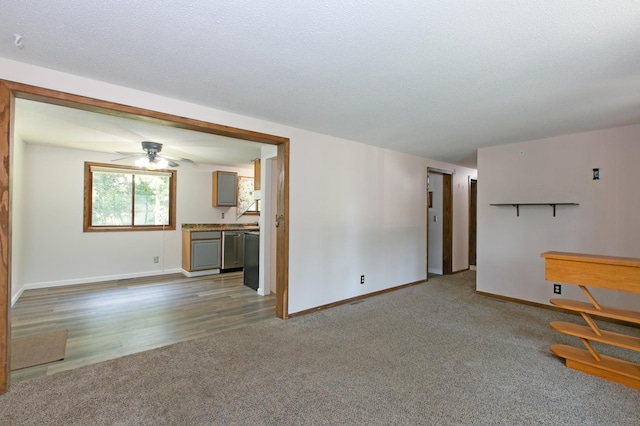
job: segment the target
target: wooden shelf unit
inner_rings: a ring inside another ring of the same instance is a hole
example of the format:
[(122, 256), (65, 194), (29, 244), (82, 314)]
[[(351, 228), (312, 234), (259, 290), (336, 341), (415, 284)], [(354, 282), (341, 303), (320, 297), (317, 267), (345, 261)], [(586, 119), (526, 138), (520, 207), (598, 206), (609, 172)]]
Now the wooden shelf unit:
[(584, 326), (563, 322), (553, 322), (549, 325), (556, 331), (579, 338), (587, 350), (564, 345), (551, 345), (550, 350), (556, 355), (566, 360), (566, 366), (592, 375), (640, 390), (640, 364), (635, 363), (600, 354), (595, 349), (590, 342), (598, 342), (640, 352), (640, 338), (629, 336), (600, 329), (590, 315), (640, 324), (640, 312), (600, 305), (585, 286), (636, 293), (640, 293), (640, 259), (565, 252), (546, 252), (541, 254), (545, 261), (545, 279), (554, 282), (578, 285), (590, 302), (586, 303), (567, 299), (550, 299), (553, 305), (580, 313), (588, 326)]

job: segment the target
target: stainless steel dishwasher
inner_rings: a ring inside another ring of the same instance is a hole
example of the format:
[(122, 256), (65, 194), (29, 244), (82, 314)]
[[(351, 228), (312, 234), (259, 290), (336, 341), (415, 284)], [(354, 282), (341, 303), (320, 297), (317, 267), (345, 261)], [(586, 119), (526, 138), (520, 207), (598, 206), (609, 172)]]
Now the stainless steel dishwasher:
[(222, 234), (223, 254), (222, 259), (222, 270), (238, 270), (244, 267), (244, 231), (223, 231)]

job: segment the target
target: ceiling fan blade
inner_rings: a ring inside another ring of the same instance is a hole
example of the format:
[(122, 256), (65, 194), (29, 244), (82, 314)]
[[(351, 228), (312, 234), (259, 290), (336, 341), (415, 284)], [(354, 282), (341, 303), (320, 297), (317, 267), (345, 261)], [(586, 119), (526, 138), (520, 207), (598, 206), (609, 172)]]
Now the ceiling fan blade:
[[(136, 154), (134, 155), (126, 155), (125, 157), (117, 158), (110, 161), (120, 161), (132, 158), (135, 158), (145, 156), (143, 155)], [(123, 153), (118, 153), (121, 154), (125, 154)]]
[(148, 158), (150, 162), (155, 162), (160, 159), (165, 160), (170, 167), (178, 167), (182, 161), (194, 164), (192, 160), (185, 158), (174, 157), (160, 153), (162, 148), (162, 144), (155, 142), (143, 141), (142, 144), (144, 152), (122, 152), (118, 151), (117, 153), (125, 156), (111, 161), (119, 161), (134, 158)]
[(193, 161), (187, 158), (177, 157), (172, 156), (163, 154), (158, 154), (158, 157), (164, 158), (170, 161), (184, 162), (193, 163)]
[(147, 154), (143, 152), (128, 152), (116, 151), (117, 154), (119, 154), (127, 156), (146, 156)]

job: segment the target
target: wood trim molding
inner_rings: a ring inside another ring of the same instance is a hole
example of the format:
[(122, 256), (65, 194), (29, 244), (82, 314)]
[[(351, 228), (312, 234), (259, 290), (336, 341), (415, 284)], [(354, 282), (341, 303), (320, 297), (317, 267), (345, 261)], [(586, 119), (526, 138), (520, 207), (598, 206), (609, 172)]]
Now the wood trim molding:
[(289, 317), (288, 310), (288, 301), (289, 241), (289, 173), (290, 151), (289, 141), (278, 146), (277, 165), (278, 172), (277, 193), (277, 200), (275, 224), (277, 228), (277, 244), (287, 255), (285, 256), (277, 256), (276, 263), (276, 315), (278, 318), (285, 319)]
[(278, 188), (278, 204), (282, 203), (283, 219), (281, 223), (282, 232), (278, 232), (277, 245), (276, 287), (279, 291), (276, 297), (280, 306), (276, 313), (278, 318), (288, 318), (288, 308), (289, 216), (289, 152), (290, 140), (284, 137), (246, 130), (160, 112), (82, 96), (6, 80), (0, 80), (0, 154), (3, 166), (0, 170), (0, 331), (0, 395), (8, 391), (10, 376), (9, 356), (10, 332), (10, 299), (11, 295), (10, 268), (10, 225), (9, 221), (10, 205), (10, 148), (12, 141), (12, 122), (15, 97), (25, 99), (144, 121), (157, 124), (278, 146), (278, 164), (282, 171)]
[(288, 138), (257, 132), (242, 129), (189, 118), (126, 105), (48, 89), (4, 80), (5, 85), (19, 98), (31, 100), (95, 112), (178, 128), (219, 135), (239, 139), (275, 145), (281, 144), (289, 141)]
[(475, 266), (477, 262), (477, 179), (469, 175), (468, 180), (468, 246), (469, 247), (468, 254), (468, 263)]
[(382, 290), (362, 295), (347, 299), (342, 300), (328, 304), (302, 311), (297, 312), (288, 316), (291, 318), (301, 316), (342, 305), (347, 304), (366, 299), (379, 295), (402, 289), (424, 283), (427, 281), (425, 280), (422, 280), (413, 282)]
[(14, 97), (9, 87), (0, 80), (0, 155), (2, 163), (0, 170), (0, 394), (4, 394), (8, 390), (10, 375), (10, 319), (9, 312), (11, 304), (10, 275), (10, 264), (11, 230), (9, 218), (10, 208), (10, 194), (9, 190), (11, 166), (10, 157), (10, 147), (12, 143), (12, 135), (10, 130), (14, 103)]
[(453, 267), (453, 186), (452, 175), (445, 174), (443, 177), (443, 256), (443, 275), (448, 275), (452, 273)]

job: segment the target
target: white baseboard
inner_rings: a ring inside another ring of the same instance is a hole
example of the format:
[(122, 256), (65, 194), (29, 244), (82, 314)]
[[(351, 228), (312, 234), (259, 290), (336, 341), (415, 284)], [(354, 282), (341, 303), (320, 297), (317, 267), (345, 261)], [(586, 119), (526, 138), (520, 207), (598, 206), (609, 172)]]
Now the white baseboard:
[(475, 271), (477, 266), (475, 265), (470, 265), (470, 270), (474, 270)]
[(195, 277), (209, 275), (218, 274), (220, 273), (220, 269), (215, 269), (198, 271), (194, 271), (190, 272), (180, 268), (180, 272), (184, 275), (188, 277)]
[(43, 282), (26, 284), (22, 289), (26, 290), (48, 288), (73, 285), (80, 284), (84, 284), (100, 282), (144, 277), (164, 275), (179, 273), (183, 270), (177, 269), (158, 271), (149, 271), (136, 273), (102, 276), (79, 278), (74, 279)]
[(15, 295), (12, 295), (11, 304), (12, 308), (23, 293), (24, 291), (24, 286), (20, 288)]
[(441, 269), (429, 269), (428, 272), (429, 273), (440, 275), (443, 275), (443, 270)]

